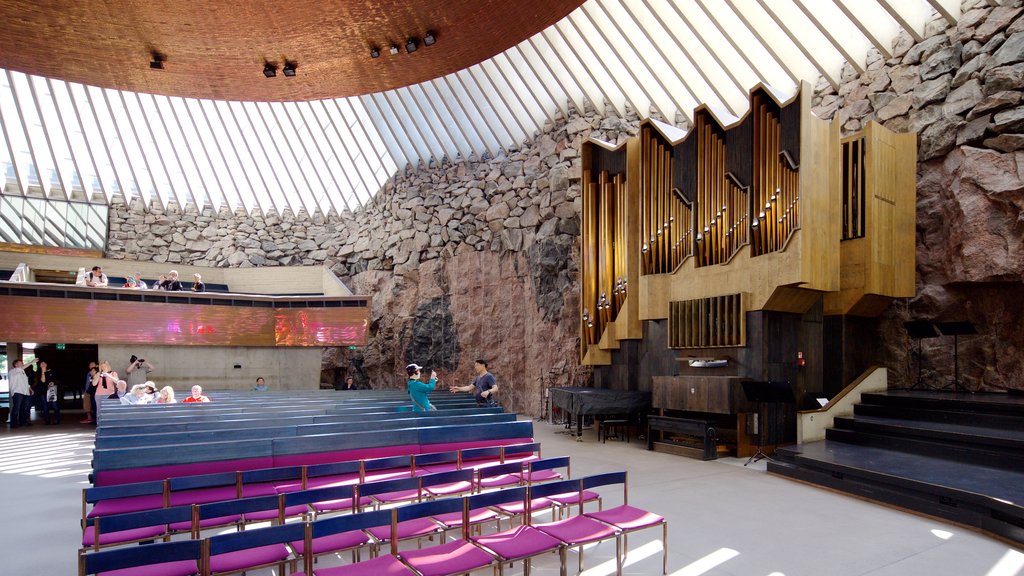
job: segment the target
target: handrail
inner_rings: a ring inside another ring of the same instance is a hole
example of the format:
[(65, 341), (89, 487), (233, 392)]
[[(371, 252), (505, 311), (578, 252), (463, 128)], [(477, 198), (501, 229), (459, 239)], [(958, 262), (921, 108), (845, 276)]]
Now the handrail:
[(887, 368), (873, 365), (821, 408), (812, 410), (799, 411), (797, 415), (797, 440), (798, 444), (817, 441), (825, 439), (825, 430), (833, 426), (835, 418), (852, 414), (854, 404), (860, 402), (861, 396), (866, 393), (881, 392), (887, 390)]

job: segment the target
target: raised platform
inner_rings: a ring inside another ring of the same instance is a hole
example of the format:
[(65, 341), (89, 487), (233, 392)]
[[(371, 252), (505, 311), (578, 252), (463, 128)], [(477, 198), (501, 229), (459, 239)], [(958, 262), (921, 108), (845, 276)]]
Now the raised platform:
[(836, 418), (835, 428), (828, 430), (825, 441), (781, 448), (776, 451), (776, 460), (768, 465), (769, 472), (820, 485), (968, 525), (1019, 543), (1024, 541), (1024, 398), (999, 394), (967, 394), (940, 392), (893, 391), (882, 394), (866, 394), (855, 408), (853, 417)]

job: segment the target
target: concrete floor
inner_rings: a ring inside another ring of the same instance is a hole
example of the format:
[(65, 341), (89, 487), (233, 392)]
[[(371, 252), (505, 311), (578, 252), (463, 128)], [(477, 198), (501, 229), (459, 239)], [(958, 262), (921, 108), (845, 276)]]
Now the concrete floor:
[[(669, 521), (668, 573), (674, 576), (904, 576), (908, 575), (1011, 576), (1024, 573), (1024, 551), (973, 531), (765, 474), (763, 462), (744, 468), (744, 460), (730, 459), (706, 462), (646, 451), (641, 443), (612, 441), (599, 445), (593, 431), (585, 432), (584, 442), (576, 443), (557, 426), (537, 422), (534, 434), (542, 443), (544, 456), (571, 455), (573, 476), (624, 469), (629, 472), (630, 503), (665, 515)], [(0, 431), (0, 488), (7, 517), (0, 527), (5, 559), (0, 575), (75, 575), (80, 533), (81, 488), (85, 488), (94, 431), (67, 417), (60, 428), (38, 424), (26, 430)], [(653, 576), (661, 572), (660, 530), (632, 534), (624, 574)], [(614, 574), (614, 544), (608, 542), (585, 551), (585, 575), (604, 576)], [(557, 575), (557, 556), (551, 555), (534, 560), (534, 574)], [(609, 491), (605, 504), (617, 504), (619, 496)], [(320, 566), (332, 565), (342, 560), (322, 557)], [(274, 574), (273, 570), (249, 571), (249, 575)], [(569, 554), (570, 568), (575, 566), (576, 554)], [(522, 573), (518, 563), (510, 574)]]

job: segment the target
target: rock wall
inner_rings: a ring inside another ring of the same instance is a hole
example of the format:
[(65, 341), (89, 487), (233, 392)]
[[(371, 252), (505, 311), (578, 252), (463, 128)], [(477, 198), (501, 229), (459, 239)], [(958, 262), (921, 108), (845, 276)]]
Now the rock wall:
[(356, 350), (325, 348), (321, 380), (329, 383), (345, 372), (374, 387), (404, 387), (404, 366), (411, 361), (438, 370), (443, 385), (469, 383), (474, 359), (485, 358), (502, 386), (501, 401), (506, 407), (529, 414), (541, 413), (544, 388), (553, 385), (570, 385), (590, 380), (590, 371), (578, 363), (578, 274), (580, 190), (580, 144), (592, 135), (614, 142), (636, 132), (639, 116), (599, 118), (593, 110), (571, 111), (567, 119), (559, 115), (529, 143), (502, 156), (410, 168), (392, 178), (362, 211), (337, 215), (215, 213), (116, 205), (111, 209), (108, 257), (220, 267), (238, 267), (325, 264), (356, 293), (373, 296), (370, 344)]
[[(918, 360), (901, 322), (908, 320), (969, 321), (976, 325), (980, 335), (959, 337), (961, 380), (972, 390), (1024, 389), (1024, 330), (1019, 329), (1024, 300), (1024, 107), (1021, 102), (1024, 79), (1024, 8), (1019, 0), (994, 9), (981, 1), (969, 0), (963, 4), (964, 13), (954, 27), (937, 17), (927, 25), (923, 42), (915, 43), (906, 33), (893, 42), (893, 57), (886, 60), (877, 52), (869, 59), (866, 71), (858, 75), (847, 65), (838, 93), (823, 85), (815, 100), (818, 116), (839, 119), (846, 134), (873, 119), (896, 131), (919, 133), (917, 236), (917, 298), (892, 307), (882, 323), (883, 342), (888, 350), (891, 383), (902, 386), (915, 380)], [(952, 337), (924, 340), (921, 358), (926, 383), (948, 387), (953, 375)]]

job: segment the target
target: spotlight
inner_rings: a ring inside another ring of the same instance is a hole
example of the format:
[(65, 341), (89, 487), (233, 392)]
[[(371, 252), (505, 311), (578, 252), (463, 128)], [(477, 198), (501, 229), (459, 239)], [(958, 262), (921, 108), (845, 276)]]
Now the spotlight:
[(380, 57), (380, 49), (377, 47), (371, 47), (370, 52), (370, 57), (375, 59)]
[(149, 65), (151, 69), (161, 70), (165, 68), (163, 64), (166, 59), (166, 56), (159, 52), (155, 50), (151, 52), (151, 61)]
[(389, 49), (391, 55), (395, 55), (399, 54), (400, 49), (399, 49), (398, 45), (391, 45)]
[(269, 78), (276, 77), (277, 73), (277, 64), (269, 62), (265, 62), (263, 70), (265, 77)]
[(423, 39), (424, 46), (432, 46), (436, 41), (436, 37), (434, 32), (428, 31), (425, 35)]
[(407, 52), (411, 54), (417, 50), (419, 42), (417, 38), (410, 38), (405, 45)]
[(286, 60), (284, 64), (283, 69), (284, 76), (289, 77), (293, 77), (296, 75), (297, 63), (293, 61), (288, 61)]

